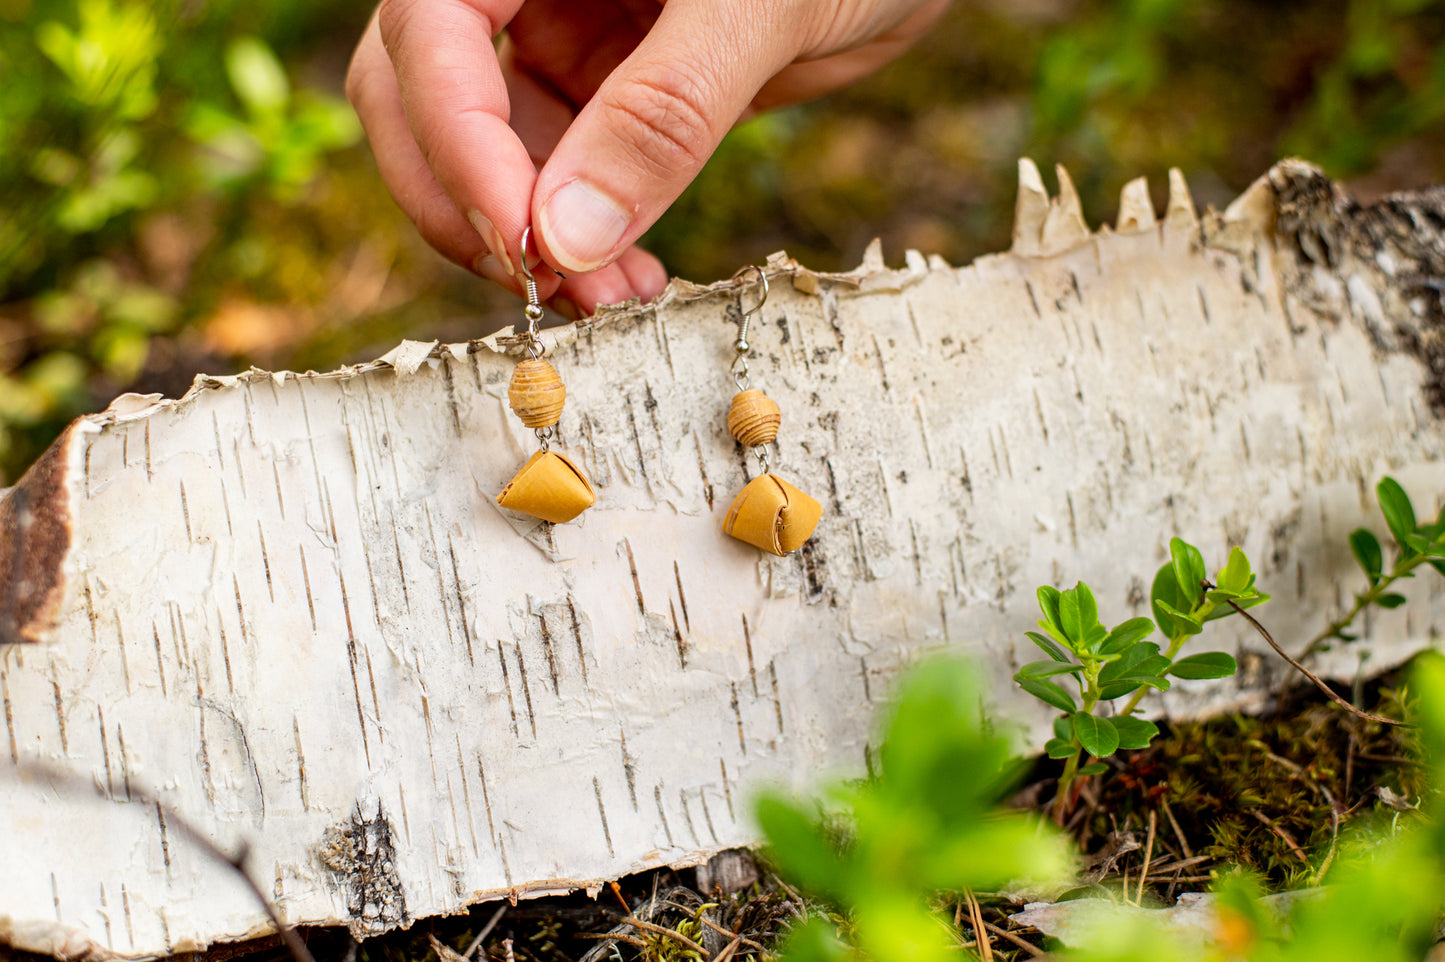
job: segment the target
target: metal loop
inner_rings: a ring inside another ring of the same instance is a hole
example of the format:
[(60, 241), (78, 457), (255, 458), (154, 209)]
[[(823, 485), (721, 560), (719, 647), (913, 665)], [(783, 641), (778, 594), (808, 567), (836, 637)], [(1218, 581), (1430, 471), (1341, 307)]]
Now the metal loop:
[(766, 445), (758, 445), (753, 448), (753, 454), (757, 459), (762, 470), (765, 474), (769, 472), (770, 468), (770, 456)]
[(749, 390), (751, 383), (748, 362), (746, 355), (740, 354), (734, 359), (731, 369), (734, 381), (739, 391)]
[(540, 443), (540, 448), (541, 452), (546, 453), (549, 449), (549, 443), (553, 436), (553, 427), (535, 428), (534, 433)]
[(761, 286), (757, 302), (751, 309), (744, 309), (742, 302), (742, 290), (739, 291), (739, 308), (741, 312), (738, 337), (734, 345), (737, 354), (745, 355), (751, 350), (747, 336), (752, 317), (758, 313), (767, 300), (769, 291), (769, 283), (765, 271), (755, 265), (748, 265), (735, 272), (731, 279), (736, 280), (749, 271), (755, 272), (760, 280)]
[(526, 294), (527, 303), (524, 308), (524, 315), (529, 323), (526, 334), (529, 353), (538, 342), (537, 325), (544, 315), (540, 303), (536, 278), (527, 264), (527, 250), (531, 237), (531, 227), (527, 226), (523, 231), (521, 241), (520, 265)]

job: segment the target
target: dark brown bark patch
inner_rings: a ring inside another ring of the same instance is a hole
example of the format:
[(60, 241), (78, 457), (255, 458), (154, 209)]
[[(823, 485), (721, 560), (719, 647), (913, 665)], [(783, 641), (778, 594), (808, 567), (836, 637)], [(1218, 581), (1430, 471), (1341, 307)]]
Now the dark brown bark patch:
[(65, 475), (70, 446), (79, 436), (72, 425), (0, 500), (0, 643), (36, 643), (55, 626), (64, 589), (63, 561), (73, 539), (73, 516)]

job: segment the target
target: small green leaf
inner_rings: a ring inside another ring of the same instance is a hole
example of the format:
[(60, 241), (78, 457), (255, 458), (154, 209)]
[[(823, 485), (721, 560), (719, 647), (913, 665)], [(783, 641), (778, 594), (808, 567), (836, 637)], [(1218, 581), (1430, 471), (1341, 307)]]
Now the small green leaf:
[(1119, 747), (1123, 749), (1141, 749), (1147, 747), (1150, 742), (1160, 731), (1154, 722), (1132, 716), (1117, 716), (1111, 719), (1118, 733), (1119, 739)]
[(1056, 716), (1053, 722), (1053, 730), (1056, 739), (1073, 743), (1074, 733), (1071, 715)]
[(1018, 679), (1018, 683), (1022, 689), (1050, 705), (1062, 711), (1071, 712), (1077, 711), (1077, 706), (1071, 695), (1059, 685), (1046, 679), (1034, 678), (1030, 679)]
[(1090, 587), (1082, 581), (1076, 584), (1074, 591), (1078, 598), (1079, 614), (1081, 637), (1086, 636), (1091, 630), (1099, 625), (1097, 603)]
[(1352, 532), (1349, 536), (1350, 546), (1357, 560), (1369, 579), (1372, 586), (1378, 584), (1383, 571), (1383, 554), (1381, 546), (1375, 535), (1366, 529), (1360, 528)]
[(1119, 733), (1110, 719), (1095, 716), (1087, 712), (1080, 711), (1073, 714), (1074, 728), (1080, 743), (1087, 752), (1096, 758), (1103, 758), (1113, 754), (1119, 748)]
[(771, 849), (773, 861), (793, 879), (808, 889), (821, 894), (836, 894), (844, 881), (846, 865), (830, 842), (824, 829), (800, 803), (776, 793), (766, 793), (755, 801), (755, 817)]
[(1079, 593), (1076, 588), (1067, 590), (1061, 593), (1059, 605), (1060, 626), (1064, 634), (1069, 641), (1075, 643), (1075, 650), (1082, 648), (1081, 644), (1083, 632), (1082, 620), (1080, 614), (1080, 600)]
[(1175, 536), (1170, 542), (1171, 562), (1176, 581), (1185, 600), (1190, 608), (1197, 606), (1202, 598), (1202, 583), (1205, 577), (1205, 569), (1202, 555), (1196, 547)]
[(1445, 561), (1433, 560), (1428, 563), (1441, 574), (1445, 576)]
[(1108, 766), (1102, 762), (1094, 762), (1083, 766), (1078, 769), (1076, 774), (1079, 776), (1091, 776), (1103, 774), (1108, 770)]
[(1154, 621), (1144, 617), (1136, 617), (1122, 623), (1109, 632), (1098, 650), (1102, 654), (1112, 654), (1124, 651), (1152, 633), (1155, 629)]
[(1051, 759), (1063, 759), (1072, 756), (1077, 750), (1076, 746), (1070, 741), (1055, 738), (1047, 741), (1044, 747), (1045, 752)]
[(1223, 652), (1207, 652), (1189, 656), (1173, 663), (1168, 672), (1182, 679), (1210, 679), (1228, 677), (1234, 674), (1237, 669), (1237, 663), (1233, 656)]
[(1161, 609), (1171, 621), (1175, 630), (1174, 637), (1199, 634), (1202, 630), (1202, 624), (1199, 619), (1161, 600), (1155, 602), (1156, 608)]
[(1101, 669), (1098, 677), (1101, 683), (1110, 683), (1127, 674), (1158, 674), (1157, 670), (1146, 669), (1140, 672), (1139, 666), (1151, 659), (1159, 659), (1161, 669), (1169, 664), (1168, 659), (1160, 656), (1158, 645), (1152, 642), (1141, 642), (1128, 649), (1116, 660), (1107, 664)]
[(1248, 558), (1240, 547), (1234, 546), (1230, 550), (1226, 564), (1218, 573), (1216, 580), (1217, 586), (1224, 591), (1235, 593), (1242, 593), (1248, 589), (1253, 579)]
[(1406, 596), (1396, 593), (1387, 593), (1380, 596), (1375, 600), (1378, 605), (1387, 609), (1395, 609), (1405, 604), (1407, 600)]
[(1389, 527), (1397, 542), (1404, 546), (1406, 537), (1416, 531), (1417, 525), (1413, 507), (1408, 496), (1398, 482), (1386, 475), (1377, 485), (1376, 492), (1382, 512)]
[(1157, 675), (1131, 674), (1119, 678), (1107, 684), (1101, 686), (1099, 700), (1110, 701), (1133, 692), (1143, 685), (1161, 691), (1168, 691), (1172, 683), (1166, 678)]
[(1080, 664), (1066, 664), (1051, 660), (1041, 660), (1025, 664), (1014, 676), (1015, 680), (1043, 678), (1061, 674), (1075, 674), (1084, 670), (1084, 666)]
[(1051, 586), (1045, 585), (1038, 588), (1036, 594), (1040, 608), (1046, 622), (1062, 633), (1062, 625), (1060, 619), (1060, 607), (1061, 593), (1058, 589)]
[(1037, 632), (1024, 632), (1028, 638), (1055, 661), (1063, 663), (1071, 663), (1072, 660), (1062, 647), (1048, 637)]
[(1178, 622), (1160, 606), (1167, 605), (1172, 612), (1191, 606), (1182, 596), (1175, 577), (1172, 563), (1165, 563), (1156, 572), (1151, 589), (1151, 607), (1154, 619), (1165, 636), (1171, 639), (1177, 638), (1186, 633)]

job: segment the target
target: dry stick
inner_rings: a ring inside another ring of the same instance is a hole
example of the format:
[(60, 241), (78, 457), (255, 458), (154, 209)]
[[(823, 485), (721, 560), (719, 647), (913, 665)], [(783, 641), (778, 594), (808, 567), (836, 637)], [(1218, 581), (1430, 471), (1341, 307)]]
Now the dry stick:
[(971, 889), (964, 888), (964, 894), (968, 905), (971, 923), (974, 931), (975, 945), (980, 947), (982, 962), (992, 962), (993, 956), (991, 941), (985, 933), (984, 925), (979, 904)]
[(713, 961), (716, 962), (728, 962), (736, 953), (739, 947), (744, 941), (741, 936), (738, 936), (721, 950)]
[[(741, 944), (745, 947), (760, 951), (764, 947), (759, 943), (742, 936), (738, 932), (728, 930), (709, 919), (700, 911), (693, 915), (696, 920), (709, 927), (719, 934), (729, 937), (735, 937), (741, 940)], [(665, 903), (683, 911), (691, 913), (693, 910), (669, 901)]]
[(1284, 841), (1293, 853), (1307, 866), (1309, 865), (1308, 857), (1289, 833), (1257, 809), (1249, 809), (1249, 813)]
[(470, 959), (473, 954), (483, 941), (492, 931), (510, 906), (504, 902), (476, 936), (462, 954), (462, 958), (465, 962)]
[(513, 943), (512, 939), (508, 938), (503, 941), (503, 946), (505, 962), (515, 962)]
[(1398, 720), (1362, 711), (1334, 691), (1321, 678), (1283, 650), (1259, 621), (1249, 614), (1232, 599), (1227, 599), (1230, 606), (1256, 629), (1278, 654), (1313, 683), (1319, 690), (1344, 709), (1357, 716), (1370, 721), (1394, 726), (1411, 727)]
[(991, 923), (983, 922), (984, 926), (991, 932), (1009, 941), (1037, 958), (1045, 956), (1042, 950), (1016, 935)]
[(578, 933), (574, 937), (582, 939), (613, 941), (620, 941), (641, 948), (647, 948), (648, 943), (639, 937), (623, 933)]
[(1135, 901), (1135, 905), (1142, 905), (1142, 899), (1151, 861), (1155, 838), (1157, 818), (1155, 811), (1151, 809), (1149, 813), (1148, 831), (1143, 866), (1140, 877)]
[(705, 962), (710, 958), (710, 954), (700, 945), (682, 934), (664, 926), (642, 920), (630, 915), (619, 920), (633, 927), (672, 939), (690, 950), (698, 953)]
[(102, 793), (99, 784), (78, 774), (40, 762), (11, 763), (11, 767), (24, 781), (30, 778), (42, 778), (67, 784), (78, 792), (87, 789), (106, 801), (151, 806), (165, 815), (167, 826), (178, 828), (180, 835), (211, 857), (231, 867), (238, 875), (264, 911), (296, 962), (316, 962), (297, 932), (282, 922), (276, 910), (246, 869), (251, 847), (243, 839), (236, 854), (228, 853), (205, 836), (177, 811), (163, 804), (145, 788), (131, 781), (127, 799), (116, 799)]
[(1168, 820), (1180, 844), (1186, 860), (1194, 857), (1186, 838), (1179, 825), (1166, 798), (1161, 798), (1161, 805)]

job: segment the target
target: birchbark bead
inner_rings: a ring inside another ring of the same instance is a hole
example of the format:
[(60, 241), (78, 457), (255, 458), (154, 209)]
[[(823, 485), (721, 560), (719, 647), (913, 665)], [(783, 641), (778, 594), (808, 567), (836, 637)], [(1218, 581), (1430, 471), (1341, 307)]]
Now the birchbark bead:
[(538, 357), (521, 361), (515, 368), (510, 380), (508, 394), (511, 408), (528, 428), (545, 428), (557, 424), (565, 403), (566, 390), (561, 378), (549, 362)]
[(781, 419), (780, 409), (776, 403), (759, 390), (749, 389), (736, 394), (732, 400), (727, 420), (728, 430), (737, 441), (746, 446), (753, 447), (770, 443), (776, 438)]

